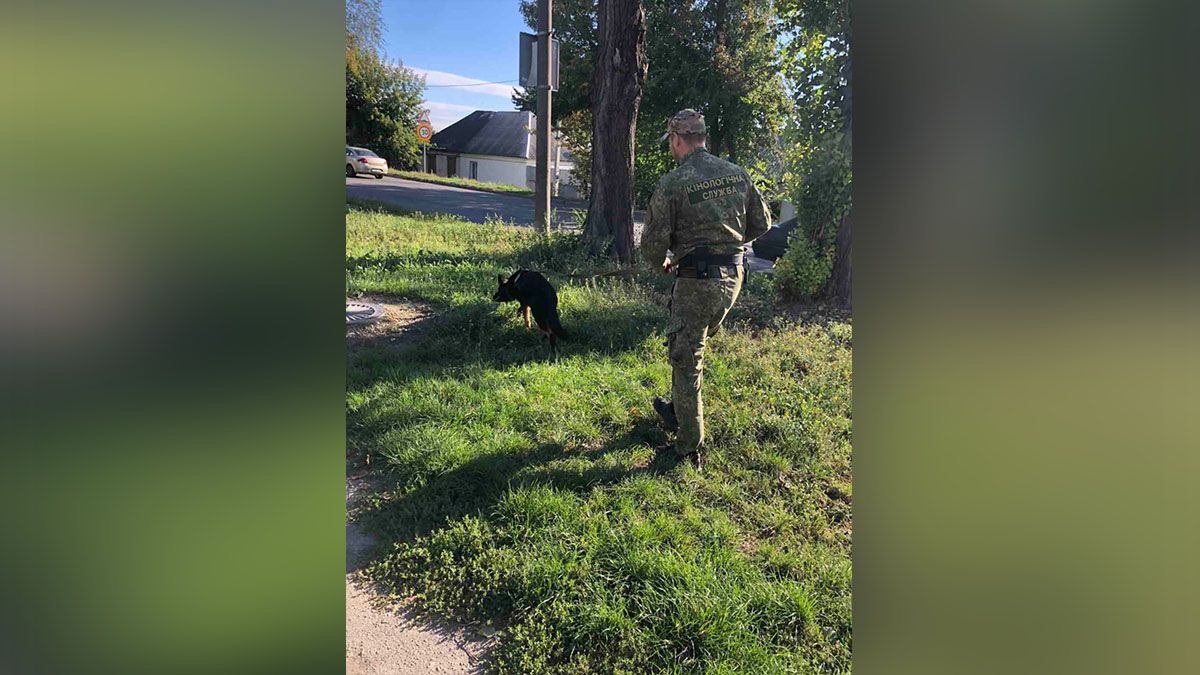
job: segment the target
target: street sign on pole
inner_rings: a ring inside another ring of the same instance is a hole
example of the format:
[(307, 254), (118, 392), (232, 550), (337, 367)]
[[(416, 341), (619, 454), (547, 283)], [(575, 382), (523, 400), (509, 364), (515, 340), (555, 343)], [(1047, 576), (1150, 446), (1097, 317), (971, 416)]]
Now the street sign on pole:
[(422, 110), (418, 117), (418, 123), (416, 129), (418, 140), (422, 151), (421, 172), (428, 172), (427, 152), (427, 148), (434, 132), (430, 120), (428, 110)]
[(434, 132), (430, 120), (428, 110), (423, 110), (419, 115), (416, 130), (419, 142), (424, 143), (429, 143)]
[[(520, 37), (519, 60), (519, 73), (518, 84), (524, 88), (533, 88), (546, 85), (544, 81), (539, 81), (537, 52), (538, 36), (534, 34), (521, 32)], [(557, 91), (559, 87), (559, 40), (552, 38), (551, 43), (550, 90)]]
[(519, 32), (519, 58), (518, 81), (519, 86), (526, 88), (530, 88), (536, 85), (536, 81), (531, 81), (531, 69), (536, 65), (536, 53), (534, 46), (536, 39), (536, 35), (529, 33)]

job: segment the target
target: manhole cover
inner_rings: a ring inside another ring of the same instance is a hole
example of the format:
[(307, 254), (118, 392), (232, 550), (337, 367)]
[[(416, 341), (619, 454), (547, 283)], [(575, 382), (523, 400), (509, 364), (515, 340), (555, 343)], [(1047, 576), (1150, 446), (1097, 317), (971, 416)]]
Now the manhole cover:
[(374, 304), (359, 302), (348, 302), (346, 304), (346, 319), (347, 325), (363, 325), (373, 323), (377, 321), (383, 317), (384, 312), (382, 307)]

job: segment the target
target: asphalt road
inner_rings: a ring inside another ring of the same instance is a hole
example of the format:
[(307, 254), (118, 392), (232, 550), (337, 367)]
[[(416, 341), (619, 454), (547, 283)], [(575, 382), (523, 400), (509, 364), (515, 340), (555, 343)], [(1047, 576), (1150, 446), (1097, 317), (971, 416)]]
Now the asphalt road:
[[(403, 209), (428, 213), (443, 213), (456, 215), (473, 222), (481, 223), (497, 218), (518, 225), (531, 225), (534, 219), (532, 197), (484, 192), (444, 185), (402, 179), (389, 176), (382, 179), (367, 177), (345, 178), (347, 197), (373, 200), (390, 204)], [(554, 199), (552, 203), (556, 226), (570, 229), (575, 223), (573, 209), (586, 209), (586, 202), (578, 200)], [(755, 271), (772, 272), (773, 263), (750, 255), (750, 268)], [(635, 238), (639, 240), (645, 214), (635, 212)]]
[[(429, 213), (446, 213), (460, 216), (470, 221), (482, 223), (491, 218), (498, 218), (519, 225), (532, 225), (534, 218), (533, 201), (531, 197), (490, 193), (431, 183), (389, 177), (381, 179), (366, 177), (346, 178), (346, 195), (350, 197), (380, 201), (405, 209)], [(586, 209), (586, 202), (576, 200), (554, 199), (551, 206), (555, 213), (555, 224), (561, 227), (574, 225), (573, 209)]]

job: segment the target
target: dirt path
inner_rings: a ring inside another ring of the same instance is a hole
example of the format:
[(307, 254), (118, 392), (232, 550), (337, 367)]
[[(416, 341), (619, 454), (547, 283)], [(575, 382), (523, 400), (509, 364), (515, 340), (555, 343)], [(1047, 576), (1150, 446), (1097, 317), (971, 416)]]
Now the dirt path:
[[(346, 571), (346, 675), (396, 675), (481, 673), (489, 642), (470, 628), (446, 622), (420, 618), (402, 605), (386, 605), (380, 596), (354, 573), (366, 562), (375, 542), (351, 520), (360, 498), (371, 489), (363, 479), (347, 478)], [(352, 348), (371, 343), (395, 346), (410, 342), (419, 336), (421, 325), (431, 314), (428, 307), (405, 303), (385, 304), (385, 317), (379, 324), (348, 330), (348, 344)], [(380, 298), (364, 299), (379, 304)]]
[(368, 295), (353, 300), (379, 305), (383, 310), (383, 317), (376, 323), (347, 327), (347, 348), (351, 352), (368, 347), (402, 348), (412, 344), (419, 340), (423, 332), (436, 317), (433, 307), (423, 303), (414, 303)]

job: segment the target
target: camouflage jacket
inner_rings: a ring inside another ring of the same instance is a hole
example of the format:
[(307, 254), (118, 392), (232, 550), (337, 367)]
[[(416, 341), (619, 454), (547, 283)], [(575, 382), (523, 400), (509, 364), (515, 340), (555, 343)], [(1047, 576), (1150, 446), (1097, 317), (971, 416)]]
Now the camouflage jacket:
[(736, 253), (744, 245), (766, 232), (770, 225), (767, 209), (747, 172), (739, 166), (714, 156), (701, 147), (685, 156), (679, 167), (665, 175), (659, 182), (650, 203), (640, 246), (643, 263), (653, 268), (659, 268), (669, 248), (675, 262), (701, 246), (717, 254)]

